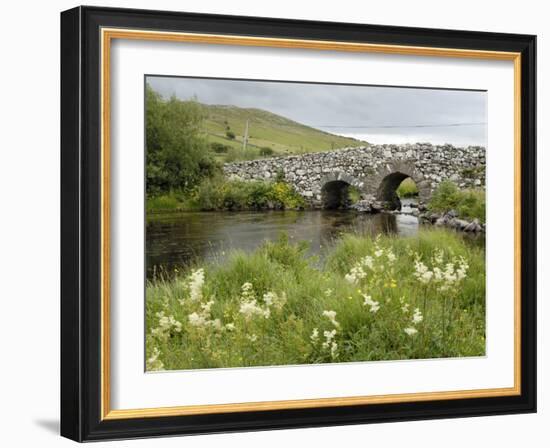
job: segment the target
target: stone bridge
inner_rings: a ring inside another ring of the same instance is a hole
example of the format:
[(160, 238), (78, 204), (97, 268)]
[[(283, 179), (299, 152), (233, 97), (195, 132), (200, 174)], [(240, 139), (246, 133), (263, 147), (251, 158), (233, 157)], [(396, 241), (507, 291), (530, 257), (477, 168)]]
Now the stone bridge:
[(449, 179), (462, 188), (485, 186), (485, 148), (476, 146), (462, 147), (455, 147), (451, 145), (407, 144), (405, 145), (373, 145), (329, 151), (224, 164), (224, 172), (230, 178), (246, 180), (272, 180), (281, 175), (304, 197), (310, 206), (326, 208), (339, 208), (347, 205), (349, 187), (353, 186), (359, 190), (362, 199), (372, 202), (378, 202), (387, 208), (393, 209), (401, 207), (395, 191), (402, 181), (409, 177), (414, 180), (419, 191), (419, 202), (424, 203), (428, 201), (433, 191), (441, 181)]

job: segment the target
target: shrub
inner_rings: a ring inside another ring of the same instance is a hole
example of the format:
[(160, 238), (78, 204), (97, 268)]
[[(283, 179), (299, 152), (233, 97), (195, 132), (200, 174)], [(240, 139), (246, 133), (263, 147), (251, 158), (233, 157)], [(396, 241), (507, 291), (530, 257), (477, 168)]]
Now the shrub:
[(234, 140), (236, 137), (235, 133), (233, 131), (229, 130), (227, 130), (226, 133), (227, 138), (230, 138), (228, 139)]
[(303, 199), (288, 183), (280, 182), (226, 180), (220, 177), (209, 179), (202, 182), (193, 193), (192, 200), (193, 207), (202, 210), (237, 210), (274, 208), (279, 209), (303, 207), (304, 203)]
[(268, 147), (262, 147), (261, 149), (260, 147), (259, 154), (262, 156), (270, 156), (274, 154), (274, 150), (272, 148)]
[(485, 222), (485, 213), (486, 203), (484, 190), (460, 190), (452, 181), (442, 181), (433, 193), (428, 205), (428, 209), (435, 212), (445, 213), (451, 210), (455, 210), (461, 218), (473, 219), (476, 218), (482, 222)]
[(214, 152), (219, 154), (222, 153), (227, 153), (230, 148), (230, 146), (217, 142), (212, 142), (210, 145), (211, 147)]

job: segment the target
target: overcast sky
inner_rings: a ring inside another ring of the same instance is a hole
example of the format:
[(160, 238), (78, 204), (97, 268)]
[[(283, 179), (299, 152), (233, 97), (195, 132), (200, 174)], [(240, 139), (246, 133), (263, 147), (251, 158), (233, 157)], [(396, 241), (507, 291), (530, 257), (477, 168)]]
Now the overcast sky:
[(348, 86), (329, 84), (317, 84), (165, 77), (148, 77), (147, 81), (152, 88), (167, 98), (173, 95), (185, 101), (194, 97), (201, 103), (264, 109), (304, 124), (336, 134), (349, 136), (379, 144), (384, 143), (429, 142), (435, 144), (449, 143), (460, 146), (473, 145), (486, 146), (486, 124), (487, 119), (486, 92), (392, 87)]

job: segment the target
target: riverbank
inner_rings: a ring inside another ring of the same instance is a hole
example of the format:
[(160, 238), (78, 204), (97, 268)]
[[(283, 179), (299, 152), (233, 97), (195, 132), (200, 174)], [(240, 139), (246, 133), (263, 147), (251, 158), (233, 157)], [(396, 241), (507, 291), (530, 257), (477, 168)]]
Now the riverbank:
[(147, 370), (278, 365), (472, 356), (482, 356), (485, 352), (485, 258), (483, 249), (469, 245), (454, 232), (433, 229), (408, 238), (343, 236), (329, 252), (320, 268), (308, 254), (306, 242), (291, 243), (283, 236), (276, 242), (268, 242), (253, 252), (234, 251), (223, 263), (210, 262), (178, 273), (168, 281), (157, 277), (146, 286)]

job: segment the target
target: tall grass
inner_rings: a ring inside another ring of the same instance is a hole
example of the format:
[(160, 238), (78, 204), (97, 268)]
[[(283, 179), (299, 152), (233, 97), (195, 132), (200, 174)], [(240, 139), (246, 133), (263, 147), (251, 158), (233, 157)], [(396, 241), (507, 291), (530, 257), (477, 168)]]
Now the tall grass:
[(146, 285), (147, 370), (256, 366), (447, 357), (478, 356), (485, 354), (485, 271), (483, 250), (469, 246), (456, 234), (443, 230), (432, 230), (410, 238), (344, 236), (327, 255), (321, 267), (307, 256), (307, 244), (301, 243), (291, 244), (284, 235), (277, 242), (267, 242), (253, 253), (235, 252), (224, 264), (210, 264), (180, 273), (172, 280), (155, 279)]

